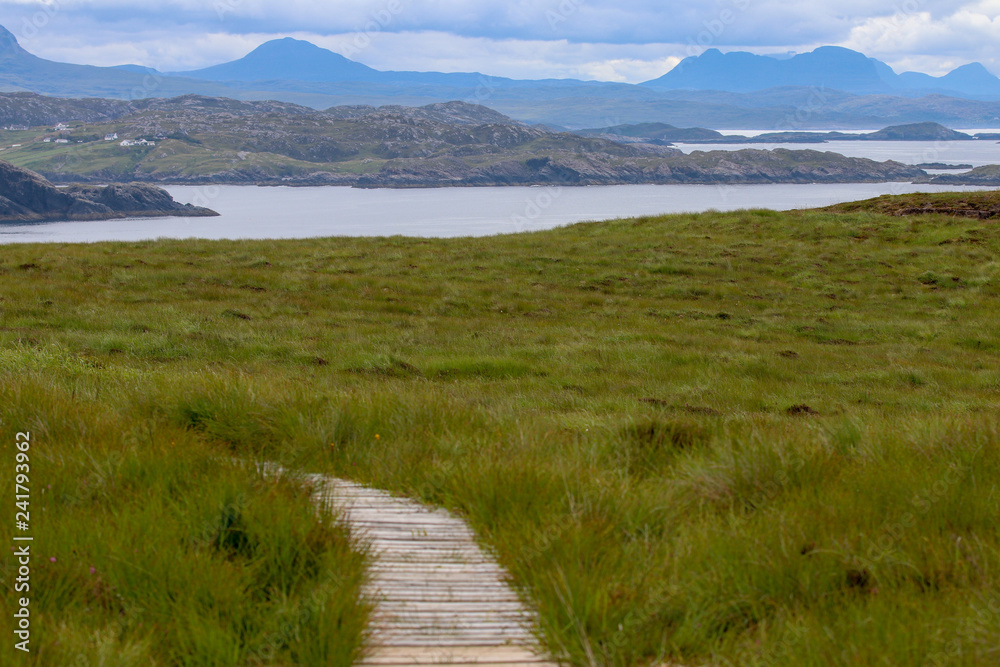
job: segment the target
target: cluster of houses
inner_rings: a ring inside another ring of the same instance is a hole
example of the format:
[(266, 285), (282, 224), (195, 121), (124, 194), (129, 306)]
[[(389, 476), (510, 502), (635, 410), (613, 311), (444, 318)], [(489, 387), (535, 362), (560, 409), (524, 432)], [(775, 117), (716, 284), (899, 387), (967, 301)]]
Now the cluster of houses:
[[(145, 139), (140, 139), (134, 140), (126, 139), (121, 141), (119, 145), (123, 147), (146, 146), (156, 146), (156, 141), (149, 141)], [(115, 141), (119, 139), (118, 133), (110, 133), (105, 136), (105, 141)]]
[[(139, 147), (156, 146), (156, 141), (151, 141), (142, 139), (127, 139), (120, 141), (119, 145), (123, 147)], [(70, 139), (63, 137), (46, 137), (42, 139), (42, 143), (67, 144), (71, 143)], [(54, 130), (61, 133), (65, 133), (71, 131), (71, 127), (64, 123), (57, 123)], [(25, 125), (10, 125), (2, 128), (4, 130), (21, 131), (31, 129)], [(104, 140), (110, 142), (119, 140), (119, 136), (116, 132), (112, 132), (105, 135)], [(12, 146), (12, 148), (21, 147), (19, 143)]]

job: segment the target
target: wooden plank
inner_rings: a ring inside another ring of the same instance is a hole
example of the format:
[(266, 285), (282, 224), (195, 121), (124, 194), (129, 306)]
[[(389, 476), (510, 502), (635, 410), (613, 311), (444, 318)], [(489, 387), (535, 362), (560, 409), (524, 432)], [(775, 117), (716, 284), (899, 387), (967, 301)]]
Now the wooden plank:
[(510, 598), (498, 599), (492, 599), (480, 597), (464, 596), (457, 598), (445, 598), (438, 596), (431, 599), (421, 597), (413, 598), (394, 597), (393, 599), (382, 598), (378, 600), (380, 607), (419, 610), (437, 609), (443, 612), (463, 608), (480, 608), (486, 611), (494, 611), (498, 613), (509, 613), (514, 611), (526, 615), (532, 615), (519, 600)]
[(460, 624), (464, 623), (477, 624), (494, 624), (500, 621), (522, 624), (533, 621), (533, 616), (525, 612), (510, 610), (503, 612), (494, 611), (481, 608), (473, 608), (469, 609), (458, 607), (447, 609), (434, 608), (421, 610), (414, 610), (406, 608), (388, 608), (380, 606), (374, 615), (380, 618), (392, 618), (397, 620), (401, 623), (418, 623), (427, 622)]
[(483, 621), (500, 618), (533, 621), (534, 616), (527, 612), (512, 607), (503, 609), (497, 609), (481, 604), (465, 604), (449, 605), (444, 607), (438, 606), (416, 607), (401, 605), (380, 604), (376, 615), (413, 619), (424, 618), (452, 619), (457, 621), (466, 618), (470, 620)]
[(522, 633), (510, 633), (504, 636), (499, 636), (494, 632), (484, 632), (480, 634), (470, 633), (464, 633), (460, 636), (450, 636), (446, 633), (431, 634), (424, 632), (408, 633), (404, 631), (394, 632), (374, 633), (372, 637), (373, 647), (372, 655), (377, 655), (380, 647), (427, 647), (431, 648), (440, 647), (476, 647), (509, 645), (518, 646), (525, 644), (531, 639)]
[(428, 664), (441, 665), (445, 665), (449, 667), (514, 667), (521, 665), (550, 664), (541, 660), (537, 661), (518, 660), (505, 662), (485, 661), (478, 660), (471, 662), (461, 660), (449, 659), (450, 660), (430, 663), (426, 662), (406, 662), (384, 663), (370, 663), (366, 662), (356, 663), (359, 665), (382, 665), (387, 664), (393, 667), (421, 667)]
[(372, 559), (365, 595), (374, 602), (369, 655), (357, 664), (377, 666), (436, 665), (509, 667), (515, 665), (556, 666), (543, 655), (532, 632), (535, 617), (508, 583), (509, 576), (489, 552), (478, 545), (475, 533), (460, 519), (445, 511), (346, 481), (312, 476), (317, 504), (337, 513), (357, 544), (368, 549)]
[[(384, 649), (380, 657), (369, 656), (364, 660), (373, 664), (378, 664), (382, 661), (396, 661), (429, 658), (437, 659), (460, 656), (464, 656), (466, 660), (480, 656), (486, 656), (497, 661), (509, 661), (523, 658), (527, 656), (533, 656), (531, 652), (521, 647), (475, 647), (451, 648), (447, 647), (438, 649), (413, 647), (409, 648), (402, 647)], [(541, 657), (535, 653), (535, 657)]]
[(420, 608), (435, 606), (445, 609), (464, 607), (480, 607), (487, 610), (506, 611), (517, 610), (522, 613), (529, 614), (517, 598), (493, 598), (471, 595), (426, 596), (422, 595), (398, 595), (394, 594), (391, 599), (382, 598), (379, 602), (381, 606), (387, 608), (399, 607)]
[(427, 665), (452, 665), (456, 667), (463, 667), (467, 665), (477, 665), (481, 667), (509, 667), (513, 665), (526, 665), (545, 664), (545, 658), (518, 648), (483, 648), (471, 647), (455, 649), (415, 648), (384, 649), (380, 656), (370, 656), (362, 661), (360, 665), (380, 665), (385, 667)]

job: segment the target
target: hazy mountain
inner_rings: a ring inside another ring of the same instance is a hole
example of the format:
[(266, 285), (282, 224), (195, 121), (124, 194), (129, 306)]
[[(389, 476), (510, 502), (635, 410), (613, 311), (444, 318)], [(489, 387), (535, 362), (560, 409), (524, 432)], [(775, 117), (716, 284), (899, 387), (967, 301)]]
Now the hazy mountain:
[(810, 53), (797, 55), (789, 59), (783, 60), (741, 52), (723, 53), (717, 49), (710, 49), (699, 56), (686, 58), (666, 75), (642, 85), (657, 89), (668, 90), (678, 89), (717, 90), (733, 92), (753, 92), (781, 86), (800, 86), (826, 88), (864, 94), (885, 92), (889, 89), (874, 64), (863, 54), (837, 47), (823, 47)]
[(937, 93), (986, 99), (1000, 98), (1000, 80), (978, 62), (961, 67), (942, 77), (910, 72), (898, 74), (887, 64), (854, 51), (839, 47), (822, 47), (812, 52), (781, 59), (744, 52), (723, 53), (717, 49), (710, 49), (700, 55), (687, 58), (665, 75), (642, 85), (658, 90), (714, 90), (746, 93), (784, 86), (810, 87), (816, 89), (829, 89), (861, 95), (878, 94), (919, 94)]
[(960, 67), (941, 77), (934, 77), (923, 73), (907, 72), (900, 74), (895, 81), (890, 80), (897, 90), (926, 91), (934, 90), (941, 91), (953, 91), (957, 93), (975, 97), (992, 98), (1000, 98), (1000, 80), (986, 69), (982, 64), (977, 62)]
[[(1000, 103), (935, 95), (916, 98), (932, 86), (946, 86), (983, 91), (1000, 82), (980, 66), (969, 65), (939, 79), (910, 73), (897, 76), (887, 65), (847, 50), (830, 47), (784, 59), (709, 51), (649, 85), (570, 80), (515, 80), (474, 73), (379, 71), (302, 40), (282, 39), (265, 43), (242, 59), (191, 72), (164, 74), (143, 66), (96, 67), (58, 63), (36, 57), (20, 47), (12, 34), (0, 27), (0, 92), (28, 91), (64, 98), (108, 98), (131, 101), (194, 94), (247, 101), (274, 100), (322, 109), (340, 105), (423, 105), (458, 100), (481, 104), (522, 121), (576, 129), (658, 121), (681, 127), (745, 128), (796, 131), (806, 129), (873, 129), (892, 124), (932, 121), (955, 127), (996, 127), (1000, 122)], [(686, 90), (684, 86), (712, 86), (715, 90)], [(734, 89), (742, 92), (720, 90), (726, 84)], [(812, 75), (830, 69), (818, 79)]]
[(307, 42), (290, 38), (266, 42), (241, 59), (198, 70), (182, 72), (173, 72), (169, 75), (221, 82), (234, 81), (243, 82), (283, 80), (322, 82), (355, 81), (378, 81), (381, 73), (360, 63), (352, 61), (340, 55)]
[(137, 99), (147, 97), (162, 97), (190, 93), (223, 95), (233, 92), (217, 84), (188, 79), (152, 76), (148, 73), (134, 71), (130, 68), (98, 67), (54, 62), (37, 57), (22, 48), (12, 33), (0, 26), (0, 90), (7, 92), (26, 91), (65, 97), (110, 97), (122, 99)]
[(519, 81), (498, 77), (491, 77), (478, 73), (451, 73), (396, 71), (379, 71), (306, 41), (288, 38), (266, 42), (244, 57), (234, 61), (194, 71), (171, 72), (170, 75), (227, 83), (274, 82), (279, 81), (329, 83), (361, 82), (366, 83), (406, 83), (467, 88), (475, 88), (488, 80), (489, 86), (527, 86), (544, 85), (545, 81)]

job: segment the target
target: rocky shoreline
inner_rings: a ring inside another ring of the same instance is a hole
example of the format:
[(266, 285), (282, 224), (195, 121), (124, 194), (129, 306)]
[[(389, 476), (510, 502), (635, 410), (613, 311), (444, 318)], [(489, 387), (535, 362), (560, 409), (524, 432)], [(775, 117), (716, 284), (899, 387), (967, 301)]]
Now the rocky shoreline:
[(176, 202), (167, 192), (156, 186), (141, 183), (125, 184), (113, 184), (105, 186), (77, 185), (59, 188), (37, 173), (0, 161), (0, 223), (107, 220), (130, 217), (153, 217), (172, 216), (195, 217), (218, 216), (218, 213), (209, 209)]

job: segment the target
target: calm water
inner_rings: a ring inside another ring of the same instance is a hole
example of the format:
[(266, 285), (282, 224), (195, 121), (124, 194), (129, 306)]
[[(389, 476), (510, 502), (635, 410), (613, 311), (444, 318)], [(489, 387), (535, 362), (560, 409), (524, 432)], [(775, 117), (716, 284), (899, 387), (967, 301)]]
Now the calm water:
[(816, 185), (751, 185), (727, 186), (663, 185), (572, 187), (519, 187), (362, 190), (342, 187), (303, 188), (235, 186), (167, 187), (178, 201), (212, 207), (223, 215), (213, 218), (170, 218), (51, 223), (27, 225), (0, 225), (0, 243), (134, 241), (160, 238), (255, 239), (304, 238), (335, 236), (382, 236), (399, 235), (429, 237), (481, 236), (551, 228), (577, 222), (667, 213), (766, 208), (781, 210), (813, 207), (889, 194), (974, 188), (916, 186), (906, 183), (882, 184)]

